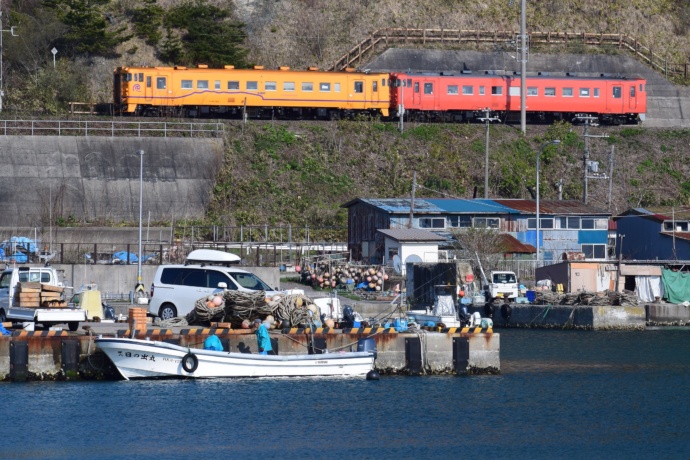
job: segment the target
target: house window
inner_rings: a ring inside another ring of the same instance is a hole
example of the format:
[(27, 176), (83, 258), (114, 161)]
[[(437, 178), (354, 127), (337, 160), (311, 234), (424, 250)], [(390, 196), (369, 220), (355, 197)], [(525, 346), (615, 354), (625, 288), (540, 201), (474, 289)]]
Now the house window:
[(284, 82), (283, 85), (283, 91), (291, 92), (295, 91), (295, 83), (293, 82)]
[(182, 80), (181, 83), (181, 88), (184, 89), (193, 89), (193, 84), (192, 80)]
[(688, 222), (680, 221), (664, 221), (663, 224), (663, 231), (670, 232), (676, 231), (677, 232), (688, 232)]
[[(553, 229), (554, 227), (554, 219), (552, 218), (540, 218), (540, 229)], [(530, 218), (527, 220), (528, 228), (529, 229), (536, 229), (536, 218)]]
[(472, 220), (470, 216), (459, 215), (448, 216), (448, 223), (450, 227), (457, 228), (470, 228), (472, 225)]
[(441, 229), (445, 229), (445, 218), (430, 218), (427, 217), (419, 219), (419, 228)]
[(209, 87), (209, 85), (208, 80), (198, 80), (197, 83), (197, 89), (208, 89)]
[(544, 93), (545, 96), (555, 97), (556, 95), (556, 89), (553, 87), (549, 87), (551, 88), (545, 88)]
[(459, 89), (458, 85), (449, 85), (447, 89), (447, 94), (450, 95), (458, 95), (459, 93)]
[(582, 247), (581, 251), (587, 259), (606, 259), (606, 244), (584, 244), (580, 246)]
[[(311, 82), (303, 82), (302, 85), (302, 91), (305, 92), (312, 92), (313, 90), (313, 83)], [(356, 88), (357, 82), (355, 84), (355, 88)], [(354, 91), (357, 92), (356, 90)]]
[(475, 217), (473, 220), (473, 228), (480, 228), (499, 229), (499, 218), (493, 218)]
[(474, 94), (473, 90), (473, 86), (469, 85), (463, 85), (462, 90), (462, 94), (465, 95), (472, 95)]
[(424, 83), (424, 94), (427, 95), (432, 95), (433, 93), (433, 83)]
[(265, 82), (265, 91), (276, 91), (277, 89), (277, 87), (276, 82)]
[(572, 97), (573, 95), (573, 88), (562, 88), (562, 96), (565, 97)]
[(604, 230), (608, 229), (608, 220), (599, 218), (595, 219), (596, 218), (581, 218), (581, 229), (586, 230)]
[(239, 81), (228, 81), (227, 84), (227, 89), (232, 90), (238, 90), (240, 89), (240, 85)]
[(247, 81), (246, 85), (246, 89), (249, 90), (258, 90), (258, 82), (256, 81)]
[(494, 95), (502, 95), (503, 93), (503, 87), (499, 86), (492, 86), (491, 89), (491, 94)]

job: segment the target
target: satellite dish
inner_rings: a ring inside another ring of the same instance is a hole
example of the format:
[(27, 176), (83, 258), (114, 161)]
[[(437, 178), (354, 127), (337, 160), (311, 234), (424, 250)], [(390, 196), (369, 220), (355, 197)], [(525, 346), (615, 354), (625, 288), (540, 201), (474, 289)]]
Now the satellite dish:
[(401, 259), (399, 255), (395, 255), (393, 259), (393, 267), (396, 274), (401, 274), (402, 270), (402, 264)]

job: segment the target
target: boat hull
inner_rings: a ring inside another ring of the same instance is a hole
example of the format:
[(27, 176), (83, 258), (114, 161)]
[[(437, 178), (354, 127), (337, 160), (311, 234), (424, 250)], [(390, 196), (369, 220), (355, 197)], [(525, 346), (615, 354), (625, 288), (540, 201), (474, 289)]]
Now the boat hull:
[[(315, 376), (352, 376), (365, 375), (374, 368), (374, 355), (369, 352), (351, 352), (310, 355), (265, 355), (194, 349), (157, 341), (121, 338), (101, 338), (96, 340), (96, 345), (105, 353), (125, 379), (177, 377), (182, 378), (266, 377)], [(187, 367), (191, 372), (185, 370), (182, 360), (189, 352), (196, 358), (197, 366), (189, 366), (195, 359), (187, 359)]]

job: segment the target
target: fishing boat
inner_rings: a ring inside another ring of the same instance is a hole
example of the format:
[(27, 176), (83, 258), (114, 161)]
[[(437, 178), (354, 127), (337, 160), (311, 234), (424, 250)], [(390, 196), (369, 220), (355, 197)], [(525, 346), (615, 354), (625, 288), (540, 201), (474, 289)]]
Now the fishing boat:
[(374, 369), (375, 352), (373, 339), (361, 339), (371, 341), (366, 343), (358, 343), (358, 352), (335, 352), (319, 354), (287, 355), (266, 355), (198, 349), (157, 341), (126, 338), (97, 338), (96, 344), (110, 359), (124, 379), (171, 378), (274, 377), (309, 376), (353, 376), (366, 375)]

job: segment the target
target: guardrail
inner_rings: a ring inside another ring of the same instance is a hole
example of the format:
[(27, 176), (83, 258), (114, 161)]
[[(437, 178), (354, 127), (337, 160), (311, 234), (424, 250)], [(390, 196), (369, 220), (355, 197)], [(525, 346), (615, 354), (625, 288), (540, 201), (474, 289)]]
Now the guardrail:
[[(374, 52), (378, 46), (382, 45), (388, 47), (390, 43), (426, 43), (443, 44), (476, 43), (514, 43), (520, 34), (516, 31), (500, 31), (449, 29), (420, 29), (398, 28), (383, 28), (374, 31), (346, 53), (332, 66), (327, 70), (341, 70), (361, 64), (364, 55), (369, 52)], [(530, 45), (571, 45), (580, 44), (586, 46), (607, 46), (628, 51), (644, 63), (668, 76), (673, 75), (687, 79), (690, 73), (690, 63), (674, 63), (653, 51), (651, 47), (626, 34), (614, 34), (578, 32), (532, 32), (527, 34)]]
[(202, 137), (223, 137), (225, 124), (216, 121), (202, 122), (137, 121), (123, 120), (98, 121), (88, 120), (39, 120), (0, 120), (0, 134), (4, 135), (45, 136), (97, 136), (120, 137), (177, 137), (195, 138)]

